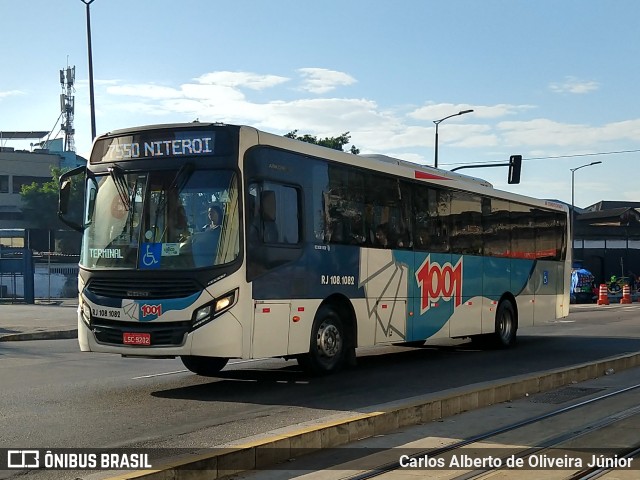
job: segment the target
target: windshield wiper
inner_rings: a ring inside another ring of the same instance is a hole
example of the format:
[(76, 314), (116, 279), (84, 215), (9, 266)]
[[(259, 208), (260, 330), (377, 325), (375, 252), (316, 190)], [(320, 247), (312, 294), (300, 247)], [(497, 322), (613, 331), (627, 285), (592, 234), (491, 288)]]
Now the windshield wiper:
[(155, 215), (157, 219), (159, 213), (165, 206), (168, 197), (168, 193), (175, 191), (177, 195), (180, 193), (190, 178), (194, 171), (194, 166), (190, 162), (182, 166), (178, 171), (169, 186), (166, 190), (162, 189), (161, 196), (157, 204)]
[(130, 203), (131, 209), (129, 215), (129, 238), (131, 242), (133, 240), (134, 228), (134, 224), (136, 203), (135, 199), (137, 194), (140, 181), (140, 176), (137, 176), (135, 183), (131, 192)]
[[(186, 163), (176, 173), (176, 174), (167, 188), (165, 188), (163, 183), (162, 189), (159, 191), (152, 225), (157, 225), (160, 214), (163, 213), (169, 197), (169, 193), (176, 192), (176, 198), (185, 186), (195, 169), (192, 163)], [(156, 231), (153, 238), (157, 235)]]
[(125, 209), (129, 211), (131, 206), (130, 202), (129, 193), (129, 188), (122, 169), (118, 166), (114, 166), (108, 168), (109, 173), (113, 181), (120, 198)]
[(191, 163), (187, 163), (182, 166), (178, 171), (171, 184), (169, 190), (171, 191), (175, 189), (177, 192), (179, 194), (185, 186), (194, 171), (194, 165)]

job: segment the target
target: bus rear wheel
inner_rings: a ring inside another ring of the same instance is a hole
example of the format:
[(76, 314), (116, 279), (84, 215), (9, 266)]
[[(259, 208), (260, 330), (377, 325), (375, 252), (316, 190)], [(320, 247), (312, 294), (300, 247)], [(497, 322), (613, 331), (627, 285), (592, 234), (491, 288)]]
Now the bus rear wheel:
[(337, 312), (331, 306), (323, 306), (318, 310), (312, 327), (309, 352), (298, 357), (298, 362), (306, 372), (316, 375), (322, 375), (332, 373), (340, 370), (343, 366), (345, 361), (347, 348), (346, 345), (343, 324)]
[(508, 348), (516, 344), (517, 322), (514, 306), (510, 300), (503, 300), (499, 305), (496, 314), (494, 340), (495, 345), (499, 348)]
[(216, 376), (226, 365), (229, 359), (225, 358), (214, 357), (196, 356), (180, 356), (181, 360), (185, 367), (192, 372), (198, 375), (205, 376)]

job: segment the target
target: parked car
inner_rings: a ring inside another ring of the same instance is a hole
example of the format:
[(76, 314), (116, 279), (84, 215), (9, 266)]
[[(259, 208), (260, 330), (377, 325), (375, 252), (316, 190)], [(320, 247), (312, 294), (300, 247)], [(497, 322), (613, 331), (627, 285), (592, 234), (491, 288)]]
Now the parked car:
[(572, 269), (571, 282), (571, 303), (592, 303), (594, 299), (594, 293), (595, 277), (591, 272), (582, 268), (580, 269)]

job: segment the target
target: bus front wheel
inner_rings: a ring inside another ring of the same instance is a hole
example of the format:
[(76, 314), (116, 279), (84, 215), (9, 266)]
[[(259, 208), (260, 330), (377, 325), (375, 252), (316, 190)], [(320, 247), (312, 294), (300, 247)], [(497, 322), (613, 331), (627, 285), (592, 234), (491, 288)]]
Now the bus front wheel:
[(344, 330), (342, 322), (339, 315), (332, 307), (325, 305), (318, 310), (312, 327), (309, 352), (298, 357), (298, 362), (304, 370), (312, 374), (321, 375), (335, 372), (341, 369), (344, 364), (346, 356), (346, 348)]
[(499, 305), (496, 314), (494, 340), (497, 347), (502, 348), (508, 348), (512, 346), (516, 343), (517, 323), (515, 310), (510, 300), (503, 300)]
[(180, 356), (181, 360), (185, 367), (192, 372), (198, 375), (205, 376), (216, 376), (226, 365), (229, 359), (225, 358), (214, 357), (196, 356)]

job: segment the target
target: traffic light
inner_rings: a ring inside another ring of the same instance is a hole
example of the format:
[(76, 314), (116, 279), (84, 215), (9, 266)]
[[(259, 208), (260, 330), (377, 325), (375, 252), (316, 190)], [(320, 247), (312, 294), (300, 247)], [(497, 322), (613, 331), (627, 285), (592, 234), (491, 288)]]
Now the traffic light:
[(508, 180), (508, 184), (519, 184), (520, 180), (522, 160), (522, 155), (511, 155), (510, 158), (509, 163)]

